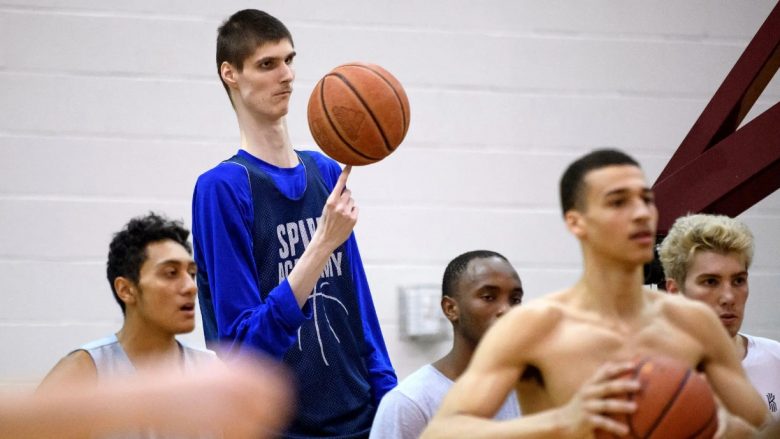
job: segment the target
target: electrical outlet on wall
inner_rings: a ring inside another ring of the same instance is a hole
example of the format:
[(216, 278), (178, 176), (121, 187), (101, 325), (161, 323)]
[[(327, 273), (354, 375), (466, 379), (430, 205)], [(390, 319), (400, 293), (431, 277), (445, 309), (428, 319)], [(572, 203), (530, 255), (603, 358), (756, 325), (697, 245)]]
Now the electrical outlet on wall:
[(402, 338), (414, 340), (424, 340), (428, 341), (445, 339), (449, 333), (449, 322), (444, 315), (441, 309), (441, 290), (439, 285), (432, 285), (399, 286), (399, 306), (400, 334)]

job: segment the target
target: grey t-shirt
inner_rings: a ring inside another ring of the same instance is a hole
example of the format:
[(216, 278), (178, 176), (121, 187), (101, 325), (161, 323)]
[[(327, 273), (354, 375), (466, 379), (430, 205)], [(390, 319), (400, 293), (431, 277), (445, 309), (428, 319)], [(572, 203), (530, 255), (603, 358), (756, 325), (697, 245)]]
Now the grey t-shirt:
[[(371, 430), (370, 439), (417, 439), (438, 409), (444, 397), (454, 383), (429, 363), (414, 372), (405, 379), (395, 388), (384, 396), (379, 405)], [(521, 415), (516, 393), (512, 391), (494, 418), (500, 420), (513, 419)]]

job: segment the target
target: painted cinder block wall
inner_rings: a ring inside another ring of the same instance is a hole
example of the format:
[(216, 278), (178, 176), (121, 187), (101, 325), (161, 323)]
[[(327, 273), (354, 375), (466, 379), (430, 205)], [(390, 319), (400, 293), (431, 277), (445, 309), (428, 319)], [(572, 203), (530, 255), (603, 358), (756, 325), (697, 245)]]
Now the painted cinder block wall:
[[(572, 159), (595, 147), (616, 146), (638, 157), (652, 183), (775, 3), (771, 1), (629, 1), (403, 0), (277, 1), (137, 0), (126, 2), (94, 0), (0, 0), (0, 381), (0, 388), (33, 386), (59, 358), (78, 345), (118, 329), (122, 318), (103, 273), (109, 237), (131, 217), (153, 209), (190, 224), (190, 195), (197, 175), (233, 153), (238, 145), (237, 126), (214, 66), (214, 40), (219, 22), (238, 9), (256, 6), (283, 19), (295, 37), (297, 78), (289, 122), (293, 141), (299, 148), (315, 148), (305, 121), (306, 102), (315, 82), (332, 67), (353, 60), (376, 62), (394, 73), (406, 87), (412, 107), (412, 126), (402, 147), (385, 161), (353, 172), (351, 187), (362, 210), (356, 233), (388, 346), (400, 378), (445, 352), (450, 342), (413, 342), (399, 337), (398, 287), (439, 283), (445, 264), (458, 253), (479, 247), (506, 254), (522, 276), (528, 300), (568, 285), (579, 276), (580, 258), (577, 243), (565, 230), (558, 211), (556, 187), (559, 174)], [(758, 238), (745, 330), (780, 340), (780, 196), (777, 192), (741, 215)], [(778, 79), (772, 81), (752, 113), (767, 108), (780, 98)], [(182, 339), (202, 346), (200, 327)]]

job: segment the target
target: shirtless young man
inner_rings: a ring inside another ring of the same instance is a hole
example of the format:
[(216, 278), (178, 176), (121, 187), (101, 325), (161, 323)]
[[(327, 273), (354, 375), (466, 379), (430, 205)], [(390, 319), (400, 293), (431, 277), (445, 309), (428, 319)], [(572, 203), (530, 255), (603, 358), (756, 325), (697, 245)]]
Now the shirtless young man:
[[(637, 381), (614, 378), (632, 367), (632, 362), (639, 357), (661, 355), (675, 358), (704, 373), (726, 409), (755, 426), (765, 423), (767, 415), (761, 400), (748, 381), (725, 331), (711, 310), (699, 303), (643, 289), (643, 265), (653, 258), (657, 212), (652, 193), (637, 162), (623, 153), (615, 150), (598, 150), (590, 153), (571, 164), (561, 179), (561, 203), (566, 226), (580, 242), (583, 258), (583, 275), (573, 286), (512, 310), (494, 325), (482, 340), (467, 370), (455, 384), (422, 437), (500, 438), (505, 437), (592, 437), (597, 429), (625, 435), (628, 427), (606, 416), (611, 413), (629, 413), (636, 409), (634, 402), (619, 399), (621, 394), (638, 389)], [(517, 390), (524, 416), (515, 420), (495, 421), (490, 419), (513, 388)], [(733, 416), (724, 416), (725, 424), (745, 424)]]

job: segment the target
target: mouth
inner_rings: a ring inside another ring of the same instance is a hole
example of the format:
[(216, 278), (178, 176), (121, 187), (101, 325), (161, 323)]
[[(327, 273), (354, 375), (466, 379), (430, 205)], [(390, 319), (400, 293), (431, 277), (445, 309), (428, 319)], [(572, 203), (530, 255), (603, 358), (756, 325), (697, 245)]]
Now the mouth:
[(635, 241), (641, 244), (653, 244), (655, 237), (653, 233), (649, 230), (641, 230), (643, 231), (635, 232), (628, 237), (633, 241)]
[(719, 315), (720, 320), (725, 324), (729, 324), (734, 323), (737, 321), (738, 317), (736, 314), (730, 313), (724, 313)]
[(195, 306), (195, 304), (193, 303), (188, 303), (181, 306), (180, 307), (180, 311), (187, 313), (191, 313), (194, 314)]

